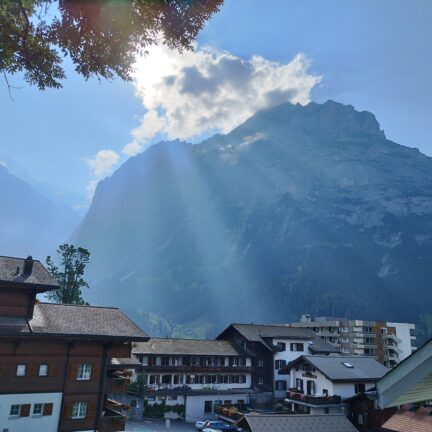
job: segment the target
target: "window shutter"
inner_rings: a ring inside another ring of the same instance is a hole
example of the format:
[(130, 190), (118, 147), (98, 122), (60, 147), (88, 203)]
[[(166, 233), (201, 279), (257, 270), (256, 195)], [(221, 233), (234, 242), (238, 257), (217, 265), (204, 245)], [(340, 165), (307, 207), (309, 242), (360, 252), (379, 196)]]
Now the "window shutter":
[(92, 366), (91, 376), (91, 380), (97, 381), (99, 380), (100, 370), (100, 365), (97, 363), (93, 363)]
[(34, 364), (29, 364), (27, 367), (27, 376), (31, 377), (38, 376), (38, 365)]
[(57, 364), (53, 363), (48, 365), (48, 375), (49, 377), (53, 377), (57, 375), (58, 371)]
[(94, 418), (96, 415), (96, 402), (94, 401), (89, 401), (88, 404), (87, 409), (87, 413), (86, 418)]
[(64, 404), (64, 406), (63, 415), (65, 420), (71, 419), (72, 418), (72, 414), (73, 402), (69, 401)]
[(69, 379), (71, 380), (75, 380), (77, 379), (78, 367), (79, 365), (76, 363), (74, 363), (70, 365), (69, 375)]
[(21, 404), (20, 416), (23, 417), (28, 417), (30, 413), (30, 409), (31, 405), (29, 404), (23, 404), (22, 406)]
[(46, 416), (51, 416), (53, 411), (53, 403), (45, 403), (43, 409), (43, 415)]

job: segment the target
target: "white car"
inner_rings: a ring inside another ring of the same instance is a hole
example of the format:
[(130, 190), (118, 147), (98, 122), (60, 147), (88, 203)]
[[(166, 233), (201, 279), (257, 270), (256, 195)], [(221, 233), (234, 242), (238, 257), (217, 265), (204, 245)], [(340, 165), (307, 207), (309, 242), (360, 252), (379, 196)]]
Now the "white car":
[(211, 420), (205, 420), (201, 421), (197, 421), (195, 424), (195, 428), (199, 430), (203, 430), (210, 421)]

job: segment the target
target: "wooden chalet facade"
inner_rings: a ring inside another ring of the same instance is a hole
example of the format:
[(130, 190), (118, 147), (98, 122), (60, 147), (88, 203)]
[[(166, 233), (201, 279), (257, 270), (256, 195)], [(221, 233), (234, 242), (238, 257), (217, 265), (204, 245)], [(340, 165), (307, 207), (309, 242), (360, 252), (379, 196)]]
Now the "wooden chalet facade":
[(19, 432), (43, 430), (44, 432), (89, 431), (111, 432), (124, 430), (126, 416), (122, 406), (107, 398), (113, 383), (120, 378), (112, 372), (115, 368), (115, 358), (126, 358), (131, 356), (132, 341), (148, 341), (148, 336), (118, 309), (110, 308), (42, 303), (36, 301), (36, 294), (59, 288), (39, 260), (0, 257), (0, 430)]

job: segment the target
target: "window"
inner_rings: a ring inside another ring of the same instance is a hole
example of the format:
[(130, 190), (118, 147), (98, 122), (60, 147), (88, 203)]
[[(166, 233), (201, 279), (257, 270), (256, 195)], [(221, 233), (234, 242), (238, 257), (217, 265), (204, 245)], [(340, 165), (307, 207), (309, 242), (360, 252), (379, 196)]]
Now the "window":
[(304, 351), (304, 344), (302, 343), (291, 343), (290, 346), (290, 350), (296, 352), (300, 351)]
[(263, 385), (263, 381), (264, 383), (263, 378), (263, 377), (258, 377), (258, 385)]
[(92, 366), (91, 364), (80, 364), (78, 367), (77, 376), (77, 380), (90, 380), (91, 376)]
[(33, 415), (42, 415), (43, 411), (43, 405), (45, 404), (39, 403), (35, 403), (33, 407)]
[(264, 365), (264, 361), (262, 360), (258, 360), (258, 365), (259, 367), (263, 367)]
[(296, 389), (302, 391), (303, 391), (303, 380), (298, 378), (296, 380)]
[(381, 333), (383, 334), (387, 334), (388, 333), (388, 329), (386, 328), (381, 328)]
[(323, 389), (322, 391), (324, 396), (328, 396), (329, 394), (329, 393), (328, 389)]
[(342, 363), (346, 368), (350, 368), (351, 369), (355, 367), (351, 364), (352, 363), (347, 362), (342, 362)]
[(363, 425), (364, 423), (363, 416), (362, 414), (358, 414), (357, 421), (359, 425)]
[(148, 366), (149, 364), (149, 360), (148, 356), (143, 356), (142, 359), (142, 365), (144, 366)]
[(275, 369), (279, 370), (280, 369), (286, 366), (286, 361), (284, 360), (276, 360), (275, 363)]
[(282, 342), (277, 342), (277, 345), (281, 351), (286, 351), (286, 344)]
[(39, 376), (48, 376), (48, 365), (46, 364), (41, 364), (39, 367)]
[(287, 381), (282, 380), (278, 380), (276, 381), (275, 382), (275, 390), (280, 391), (285, 391), (287, 387), (286, 382)]
[(16, 375), (17, 376), (26, 376), (26, 368), (27, 366), (23, 364), (19, 364), (18, 366), (17, 364)]
[(162, 365), (162, 358), (159, 356), (157, 356), (156, 359), (156, 365), (158, 366)]
[(15, 404), (16, 405), (11, 405), (10, 414), (10, 416), (19, 416), (20, 414), (21, 409), (21, 405)]
[(87, 409), (88, 403), (85, 401), (74, 402), (72, 409), (72, 419), (82, 419), (86, 417), (87, 413)]
[(355, 386), (355, 393), (357, 394), (366, 392), (365, 391), (365, 384), (363, 383), (356, 383)]
[(204, 404), (204, 413), (207, 414), (211, 414), (212, 412), (212, 401), (205, 401)]
[(342, 337), (342, 340), (341, 338), (342, 342), (347, 343), (351, 340), (348, 339), (350, 338)]
[(324, 408), (324, 414), (329, 414), (329, 408)]

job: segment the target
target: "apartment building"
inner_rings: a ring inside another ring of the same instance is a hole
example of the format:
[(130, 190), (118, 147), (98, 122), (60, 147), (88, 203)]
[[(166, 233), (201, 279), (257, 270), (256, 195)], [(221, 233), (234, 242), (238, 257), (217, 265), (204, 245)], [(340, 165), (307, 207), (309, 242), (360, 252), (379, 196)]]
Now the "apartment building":
[(415, 328), (415, 324), (359, 320), (350, 320), (343, 318), (315, 317), (311, 315), (303, 315), (300, 322), (287, 324), (287, 326), (295, 328), (300, 328), (312, 330), (315, 334), (339, 350), (342, 354), (351, 355), (373, 356), (384, 365), (388, 367), (394, 367), (399, 363), (410, 355), (416, 348), (415, 346), (416, 338), (414, 334)]
[(329, 354), (339, 351), (318, 337), (310, 329), (292, 328), (282, 325), (236, 324), (230, 324), (216, 339), (221, 340), (227, 340), (235, 346), (250, 354), (253, 368), (252, 379), (252, 386), (259, 392), (269, 392), (277, 399), (284, 399), (288, 386), (288, 377), (279, 375), (278, 371), (300, 356), (308, 354)]
[[(145, 400), (148, 410), (154, 410), (155, 404), (163, 405), (169, 413), (174, 405), (178, 410), (187, 422), (194, 422), (199, 419), (212, 417), (215, 413), (215, 406), (237, 406), (242, 407), (249, 403), (249, 398), (254, 392), (252, 388), (252, 364), (251, 357), (244, 351), (233, 346), (230, 342), (222, 340), (167, 339), (152, 338), (147, 342), (134, 344), (133, 353), (142, 366), (136, 369), (136, 373), (143, 373), (146, 387)], [(143, 412), (146, 416), (146, 407)]]
[(298, 358), (279, 371), (280, 375), (289, 374), (289, 387), (285, 401), (289, 410), (293, 413), (314, 414), (331, 414), (343, 413), (348, 414), (346, 401), (357, 394), (364, 393), (373, 388), (378, 380), (390, 370), (372, 357), (331, 355), (325, 356), (318, 355), (312, 356), (303, 355)]
[(119, 310), (114, 308), (53, 304), (37, 302), (35, 295), (59, 288), (57, 284), (41, 263), (29, 257), (25, 259), (6, 257), (0, 257), (0, 430), (14, 432), (42, 431), (47, 432), (93, 431), (108, 432), (124, 430), (126, 418), (121, 405), (109, 399), (108, 395), (118, 376), (108, 375), (117, 367), (113, 364), (109, 373), (112, 359), (130, 357), (133, 341), (140, 342), (148, 340), (148, 336)]

